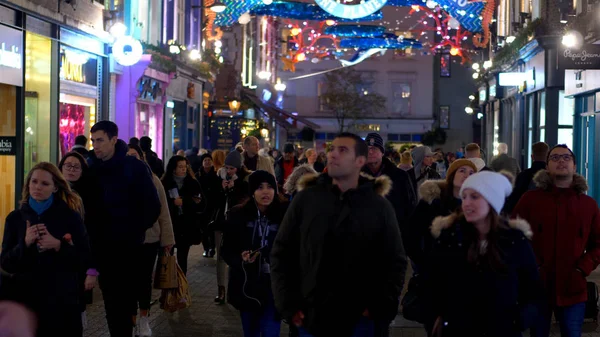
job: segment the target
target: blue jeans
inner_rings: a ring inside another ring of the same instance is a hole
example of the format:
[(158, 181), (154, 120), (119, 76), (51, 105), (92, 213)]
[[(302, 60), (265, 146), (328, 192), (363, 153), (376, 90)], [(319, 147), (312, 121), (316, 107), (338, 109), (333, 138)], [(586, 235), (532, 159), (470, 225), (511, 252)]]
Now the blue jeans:
[(279, 337), (280, 333), (281, 321), (276, 318), (276, 311), (272, 297), (270, 297), (264, 308), (258, 311), (240, 311), (243, 329), (244, 333), (244, 337)]
[[(561, 337), (581, 337), (586, 305), (585, 301), (566, 307), (554, 307), (554, 313), (557, 321), (559, 322)], [(550, 334), (551, 319), (552, 315), (552, 310), (548, 310), (547, 312), (541, 314), (536, 329), (531, 329), (531, 337), (548, 337)]]
[[(361, 317), (353, 333), (352, 337), (377, 337), (388, 336), (389, 326), (390, 323), (388, 322), (377, 321), (371, 320), (365, 317)], [(314, 337), (309, 333), (302, 327), (300, 327), (298, 337)]]

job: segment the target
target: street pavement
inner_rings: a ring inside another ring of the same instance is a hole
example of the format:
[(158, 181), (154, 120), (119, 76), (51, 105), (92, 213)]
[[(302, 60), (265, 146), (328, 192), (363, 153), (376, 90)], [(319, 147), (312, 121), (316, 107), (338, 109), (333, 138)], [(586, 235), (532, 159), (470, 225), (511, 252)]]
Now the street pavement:
[[(202, 257), (202, 246), (193, 246), (190, 252), (188, 271), (188, 278), (192, 300), (192, 304), (190, 308), (174, 313), (166, 313), (159, 308), (158, 302), (151, 308), (150, 323), (154, 337), (242, 337), (243, 335), (238, 311), (228, 305), (217, 305), (213, 301), (217, 291), (215, 259), (211, 259)], [(94, 292), (94, 303), (87, 308), (88, 326), (84, 333), (84, 337), (110, 337), (106, 323), (101, 293), (97, 288)], [(419, 324), (405, 320), (399, 315), (392, 324), (390, 337), (426, 337), (424, 330)], [(589, 323), (584, 326), (584, 337), (600, 337), (600, 329)], [(588, 278), (600, 285), (600, 272), (596, 271)], [(288, 336), (287, 326), (282, 324), (282, 331), (281, 336)], [(554, 326), (552, 336), (556, 337), (560, 336), (556, 326)], [(159, 299), (160, 291), (154, 290), (153, 299)]]

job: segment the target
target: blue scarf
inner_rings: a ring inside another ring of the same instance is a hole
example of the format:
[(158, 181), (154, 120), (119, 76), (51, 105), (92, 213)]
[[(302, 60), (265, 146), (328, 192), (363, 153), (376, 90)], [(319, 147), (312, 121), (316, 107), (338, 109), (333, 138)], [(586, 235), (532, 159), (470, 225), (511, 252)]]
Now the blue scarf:
[(53, 202), (54, 198), (54, 194), (51, 194), (49, 198), (47, 200), (43, 201), (37, 201), (30, 196), (28, 204), (38, 215), (40, 215), (50, 208)]

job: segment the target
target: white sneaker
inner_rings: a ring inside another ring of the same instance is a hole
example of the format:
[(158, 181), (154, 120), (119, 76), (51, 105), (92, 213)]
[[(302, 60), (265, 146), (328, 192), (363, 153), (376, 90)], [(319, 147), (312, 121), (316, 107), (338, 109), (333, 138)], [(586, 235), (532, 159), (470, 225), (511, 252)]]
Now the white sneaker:
[(152, 331), (149, 325), (149, 318), (146, 316), (141, 316), (139, 322), (139, 335), (145, 337), (149, 337), (152, 335)]
[(86, 311), (83, 311), (81, 314), (81, 318), (83, 331), (84, 330), (88, 329), (87, 328), (87, 316)]

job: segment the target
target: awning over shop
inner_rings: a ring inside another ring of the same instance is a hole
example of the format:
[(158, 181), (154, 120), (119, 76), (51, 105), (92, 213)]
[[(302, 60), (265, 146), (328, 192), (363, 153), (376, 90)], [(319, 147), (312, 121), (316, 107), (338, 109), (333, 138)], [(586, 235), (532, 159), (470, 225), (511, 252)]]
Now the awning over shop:
[[(257, 97), (255, 93), (244, 89), (243, 94), (259, 108), (269, 115), (269, 117), (273, 119), (282, 126), (287, 129), (298, 128), (295, 123), (297, 122), (301, 123), (313, 129), (320, 129), (319, 125), (316, 124), (306, 119), (297, 116), (270, 103), (262, 101), (261, 99)], [(290, 118), (293, 122), (293, 124), (288, 121)]]

